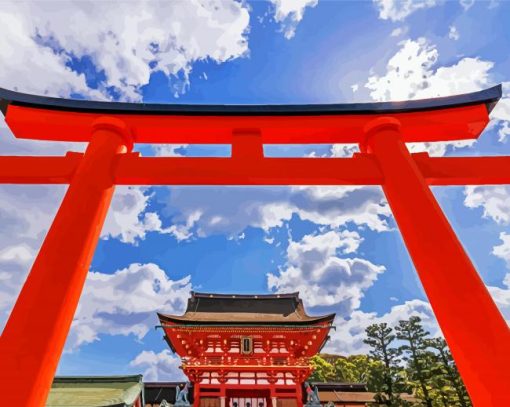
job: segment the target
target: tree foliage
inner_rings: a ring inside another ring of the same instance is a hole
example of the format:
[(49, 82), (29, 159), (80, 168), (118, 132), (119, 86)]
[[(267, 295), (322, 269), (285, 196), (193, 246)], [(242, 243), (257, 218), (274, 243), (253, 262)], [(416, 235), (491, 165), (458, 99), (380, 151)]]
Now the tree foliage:
[(421, 318), (414, 316), (407, 320), (401, 320), (396, 327), (397, 337), (402, 343), (398, 349), (402, 356), (403, 360), (407, 362), (407, 370), (411, 385), (427, 407), (433, 407), (430, 384), (431, 384), (433, 357), (427, 347), (426, 339), (429, 335), (429, 332), (425, 331), (421, 324)]
[[(420, 318), (411, 316), (408, 320), (399, 321), (394, 329), (384, 323), (367, 326), (365, 342), (370, 348), (369, 355), (352, 355), (347, 357), (336, 355), (317, 355), (311, 360), (315, 370), (308, 380), (319, 382), (365, 383), (368, 391), (375, 392), (375, 405), (400, 406), (451, 407), (455, 406), (468, 407), (472, 405), (445, 340), (441, 338), (431, 338), (428, 332), (423, 328)], [(408, 401), (405, 393), (412, 395), (417, 402)]]
[(405, 391), (405, 377), (400, 366), (400, 350), (392, 345), (396, 338), (392, 328), (385, 323), (381, 323), (370, 325), (366, 330), (367, 338), (363, 341), (371, 347), (370, 354), (374, 360), (379, 362), (378, 368), (372, 371), (372, 383), (376, 392), (375, 398), (378, 403), (382, 403), (389, 406), (402, 405), (400, 394)]

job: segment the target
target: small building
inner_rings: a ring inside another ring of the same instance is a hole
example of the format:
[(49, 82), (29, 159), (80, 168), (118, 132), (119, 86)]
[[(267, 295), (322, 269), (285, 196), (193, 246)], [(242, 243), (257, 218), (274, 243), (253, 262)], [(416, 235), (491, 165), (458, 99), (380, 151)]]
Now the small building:
[(137, 375), (133, 376), (115, 376), (93, 377), (55, 377), (46, 403), (46, 407), (141, 407), (144, 405), (143, 392), (144, 386), (142, 380), (142, 375)]
[[(317, 386), (319, 398), (322, 405), (333, 405), (336, 407), (354, 407), (361, 406), (376, 405), (375, 397), (376, 393), (368, 391), (365, 383), (334, 383), (312, 382), (312, 386)], [(410, 402), (417, 402), (418, 400), (410, 394), (403, 393), (399, 396), (404, 400)]]
[(184, 315), (172, 315), (158, 314), (170, 348), (181, 357), (183, 370), (192, 385), (195, 407), (301, 407), (303, 403), (303, 383), (313, 370), (309, 359), (319, 352), (326, 342), (335, 314), (316, 316), (307, 315), (298, 293), (266, 295), (229, 295), (192, 292)]

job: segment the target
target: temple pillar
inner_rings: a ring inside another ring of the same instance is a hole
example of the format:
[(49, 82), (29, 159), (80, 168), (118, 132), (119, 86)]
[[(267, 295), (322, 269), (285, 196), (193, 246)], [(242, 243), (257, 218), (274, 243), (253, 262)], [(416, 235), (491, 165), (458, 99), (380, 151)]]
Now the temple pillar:
[(277, 407), (277, 397), (273, 396), (272, 398), (271, 396), (271, 401), (272, 407)]
[(447, 220), (401, 138), (399, 131), (399, 124), (394, 118), (380, 118), (370, 123), (366, 129), (366, 142), (361, 147), (375, 156), (384, 176), (383, 189), (427, 296), (463, 379), (474, 406), (493, 406), (510, 405), (510, 394), (507, 389), (510, 381), (510, 330)]
[(4, 405), (15, 406), (29, 405), (44, 406), (74, 316), (93, 255), (111, 200), (114, 189), (114, 169), (117, 157), (129, 150), (132, 145), (128, 129), (121, 120), (105, 117), (95, 123), (90, 141), (23, 287), (0, 339), (0, 383)]
[(297, 381), (297, 377), (295, 378), (296, 382), (296, 397), (297, 405), (298, 407), (302, 407), (303, 405), (303, 404), (302, 383), (298, 380)]
[(220, 396), (220, 407), (226, 407), (226, 397), (224, 396)]
[[(196, 407), (200, 406), (200, 392), (199, 379), (197, 379), (197, 381), (193, 383), (193, 406)], [(198, 374), (197, 377), (199, 377)]]

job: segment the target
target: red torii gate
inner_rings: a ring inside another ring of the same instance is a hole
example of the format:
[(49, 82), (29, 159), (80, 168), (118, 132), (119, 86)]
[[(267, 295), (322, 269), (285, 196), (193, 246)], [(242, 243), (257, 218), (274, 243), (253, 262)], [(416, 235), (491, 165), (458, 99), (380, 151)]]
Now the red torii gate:
[[(16, 138), (89, 142), (85, 154), (69, 153), (62, 157), (0, 157), (0, 183), (21, 184), (70, 184), (67, 192), (24, 285), (0, 339), (0, 387), (4, 404), (11, 406), (40, 406), (44, 405), (79, 299), (115, 185), (381, 185), (389, 203), (433, 310), (475, 406), (510, 406), (510, 330), (432, 194), (428, 185), (510, 184), (510, 157), (431, 158), (426, 154), (409, 154), (405, 142), (476, 139), (488, 123), (488, 115), (501, 96), (501, 85), (483, 91), (462, 95), (418, 101), (331, 105), (257, 105), (235, 106), (138, 104), (68, 100), (34, 96), (0, 89), (0, 108)], [(133, 143), (179, 143), (232, 144), (232, 158), (141, 157), (131, 152)], [(264, 158), (262, 144), (359, 143), (362, 152), (350, 158)]]

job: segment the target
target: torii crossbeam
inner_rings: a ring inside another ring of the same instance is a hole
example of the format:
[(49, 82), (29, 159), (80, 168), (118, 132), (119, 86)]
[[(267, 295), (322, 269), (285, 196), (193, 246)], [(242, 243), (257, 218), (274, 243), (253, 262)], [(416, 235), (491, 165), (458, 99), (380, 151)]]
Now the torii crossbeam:
[[(479, 92), (449, 97), (414, 101), (363, 104), (235, 106), (138, 104), (68, 100), (28, 95), (0, 89), (0, 108), (15, 136), (27, 139), (88, 142), (85, 154), (70, 153), (62, 157), (0, 157), (0, 183), (21, 184), (69, 184), (67, 192), (13, 309), (0, 340), (0, 384), (5, 405), (44, 405), (79, 299), (115, 185), (381, 185), (389, 203), (433, 310), (475, 406), (510, 406), (510, 330), (430, 191), (429, 185), (510, 184), (510, 157), (431, 158), (426, 154), (410, 154), (404, 143), (476, 139), (487, 125), (490, 112), (501, 96), (501, 85)], [(141, 157), (131, 151), (134, 143), (232, 144), (232, 158)], [(350, 158), (265, 158), (263, 144), (307, 144), (358, 143), (362, 152)]]

